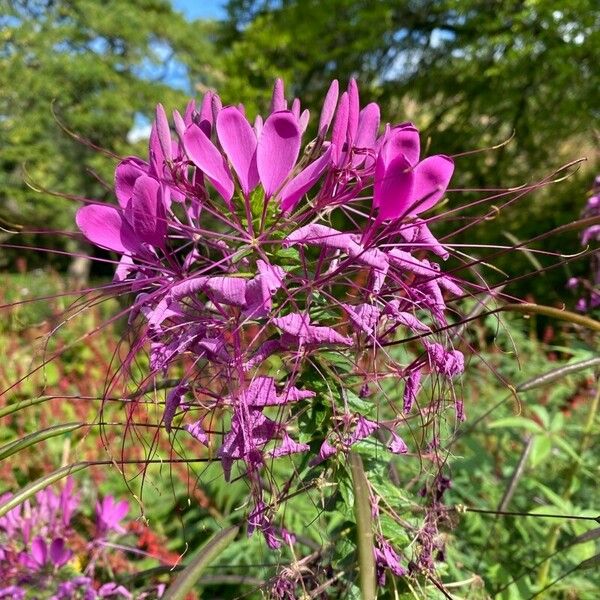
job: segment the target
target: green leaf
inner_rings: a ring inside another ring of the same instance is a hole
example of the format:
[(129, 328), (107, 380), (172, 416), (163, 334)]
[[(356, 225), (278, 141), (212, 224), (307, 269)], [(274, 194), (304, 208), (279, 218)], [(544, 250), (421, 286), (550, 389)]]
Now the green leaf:
[(543, 429), (536, 423), (530, 419), (523, 417), (514, 416), (516, 417), (508, 417), (497, 420), (489, 424), (489, 428), (511, 428), (524, 429), (536, 433), (542, 433)]
[(211, 537), (201, 549), (198, 554), (177, 576), (175, 580), (167, 590), (164, 596), (164, 600), (184, 600), (186, 596), (194, 587), (201, 575), (214, 558), (224, 551), (237, 535), (240, 527), (232, 526), (222, 530)]
[(40, 491), (44, 489), (53, 483), (88, 467), (90, 463), (84, 462), (79, 462), (68, 465), (57, 470), (31, 483), (13, 495), (7, 500), (0, 505), (0, 517), (4, 516), (7, 512), (19, 505)]
[(53, 398), (52, 396), (43, 396), (36, 398), (32, 398), (8, 404), (0, 409), (0, 418), (26, 408), (32, 406), (45, 402)]
[(0, 461), (8, 457), (40, 442), (50, 438), (74, 431), (84, 426), (82, 423), (76, 422), (57, 425), (40, 430), (27, 435), (22, 438), (12, 441), (0, 447)]
[(536, 467), (547, 458), (552, 449), (552, 441), (550, 436), (536, 436), (531, 449), (530, 458), (531, 466)]
[(359, 571), (360, 587), (362, 594), (362, 600), (376, 600), (376, 574), (372, 525), (371, 506), (368, 483), (363, 467), (361, 457), (357, 454), (351, 451), (349, 459), (352, 475), (354, 495), (354, 509), (357, 526), (357, 541), (359, 564)]

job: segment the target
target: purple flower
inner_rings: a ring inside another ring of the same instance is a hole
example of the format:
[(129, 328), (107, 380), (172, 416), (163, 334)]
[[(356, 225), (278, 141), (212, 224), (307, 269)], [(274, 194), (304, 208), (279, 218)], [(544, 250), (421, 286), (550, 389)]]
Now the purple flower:
[(442, 197), (445, 192), (453, 173), (454, 167), (452, 159), (443, 155), (431, 156), (419, 161), (420, 147), (419, 133), (412, 123), (405, 123), (389, 130), (382, 141), (378, 155), (375, 174), (374, 204), (379, 210), (379, 217), (383, 220), (416, 215), (434, 206)]
[(392, 546), (381, 536), (377, 536), (374, 549), (378, 582), (380, 586), (385, 586), (385, 574), (386, 570), (390, 570), (396, 577), (401, 577), (407, 574), (407, 570), (401, 565), (401, 559)]
[(129, 504), (125, 501), (116, 502), (114, 498), (110, 495), (104, 497), (101, 501), (97, 502), (96, 507), (97, 528), (98, 536), (101, 537), (105, 536), (112, 531), (122, 534), (127, 531), (120, 523), (129, 511)]
[[(439, 263), (451, 255), (420, 217), (445, 195), (455, 164), (445, 155), (422, 157), (419, 131), (412, 123), (380, 126), (380, 110), (376, 102), (361, 106), (358, 84), (352, 79), (344, 91), (333, 81), (321, 109), (317, 138), (302, 146), (310, 115), (296, 98), (288, 104), (282, 80), (275, 81), (269, 113), (249, 122), (243, 106), (223, 106), (217, 94), (209, 91), (200, 103), (190, 102), (183, 113), (173, 112), (173, 132), (163, 106), (158, 105), (146, 159), (128, 157), (117, 166), (115, 180), (116, 206), (95, 204), (80, 208), (76, 220), (83, 234), (94, 244), (117, 253), (119, 261), (115, 276), (119, 293), (131, 292), (135, 298), (128, 317), (136, 336), (128, 362), (139, 352), (149, 351), (149, 378), (178, 376), (178, 384), (165, 393), (164, 426), (171, 433), (174, 416), (180, 413), (183, 429), (202, 446), (212, 446), (228, 481), (235, 464), (248, 482), (251, 498), (249, 531), (260, 530), (271, 548), (279, 546), (282, 537), (273, 523), (278, 499), (273, 491), (270, 505), (264, 481), (272, 462), (304, 455), (312, 467), (335, 455), (341, 456), (377, 432), (389, 453), (407, 454), (401, 417), (381, 423), (363, 406), (349, 406), (344, 385), (357, 395), (375, 389), (380, 378), (404, 380), (403, 405), (394, 414), (410, 413), (425, 377), (432, 371), (450, 381), (464, 370), (464, 356), (433, 332), (448, 325), (448, 300), (465, 294), (461, 282), (445, 273)], [(109, 497), (98, 505), (98, 535), (124, 531), (119, 524), (128, 508)], [(400, 362), (391, 347), (410, 337), (418, 354), (410, 363)], [(203, 424), (219, 420), (223, 430), (205, 431)], [(178, 364), (184, 354), (188, 361), (184, 377)], [(352, 366), (336, 373), (336, 360)], [(392, 562), (390, 551), (382, 547), (380, 553)], [(314, 420), (314, 407), (327, 406)]]

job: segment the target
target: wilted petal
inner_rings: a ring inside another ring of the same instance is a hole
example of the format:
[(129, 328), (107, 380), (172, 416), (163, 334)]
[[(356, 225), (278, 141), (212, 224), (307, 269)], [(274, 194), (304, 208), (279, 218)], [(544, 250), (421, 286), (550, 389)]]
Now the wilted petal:
[(135, 182), (131, 201), (126, 213), (136, 235), (138, 239), (158, 248), (163, 246), (167, 228), (165, 213), (161, 191), (161, 184), (154, 178), (142, 175)]
[(282, 244), (285, 248), (299, 244), (305, 244), (314, 245), (325, 248), (342, 250), (350, 256), (355, 256), (361, 252), (362, 248), (351, 234), (342, 233), (337, 230), (327, 226), (319, 224), (310, 224), (297, 229), (284, 239)]
[(421, 385), (421, 369), (412, 370), (405, 381), (405, 386), (403, 398), (403, 410), (405, 414), (409, 413), (415, 401)]
[(412, 330), (422, 332), (430, 331), (430, 328), (411, 313), (404, 311), (400, 311), (397, 306), (397, 301), (393, 301), (388, 304), (384, 310), (385, 314), (388, 314), (392, 316), (394, 321)]
[[(374, 548), (376, 562), (378, 570), (389, 569), (392, 573), (398, 577), (406, 575), (407, 571), (400, 563), (400, 558), (391, 545), (382, 538), (380, 536), (377, 542), (377, 547)], [(385, 574), (383, 573), (379, 578), (380, 585), (385, 585)]]
[(388, 252), (388, 257), (391, 263), (404, 270), (417, 275), (430, 278), (436, 275), (437, 272), (432, 268), (429, 262), (420, 260), (414, 257), (408, 252), (396, 248), (394, 248)]
[(226, 304), (233, 306), (246, 307), (246, 293), (248, 281), (239, 277), (216, 276), (209, 278), (206, 282), (205, 289), (213, 301)]
[(181, 299), (192, 296), (196, 294), (204, 289), (209, 278), (205, 276), (199, 276), (201, 277), (196, 277), (185, 280), (175, 285), (170, 289), (169, 296), (174, 299)]
[(318, 455), (313, 457), (309, 462), (309, 466), (314, 466), (324, 461), (330, 457), (336, 454), (338, 450), (326, 441), (324, 441), (321, 446)]
[(268, 406), (283, 405), (315, 396), (315, 393), (309, 390), (303, 390), (293, 387), (288, 388), (278, 395), (273, 378), (264, 376), (258, 376), (253, 379), (244, 394), (245, 403), (249, 406), (255, 408), (262, 408)]
[(318, 129), (319, 136), (324, 136), (330, 125), (336, 108), (339, 92), (339, 85), (338, 80), (333, 80), (326, 95), (322, 109)]
[(268, 452), (268, 456), (275, 458), (295, 453), (307, 452), (311, 447), (307, 444), (303, 444), (295, 441), (286, 433), (284, 433), (282, 443), (277, 447)]
[(143, 249), (131, 227), (115, 207), (104, 205), (87, 205), (78, 210), (76, 216), (76, 222), (79, 228), (87, 239), (94, 244), (107, 249), (122, 253), (134, 253)]
[(282, 347), (280, 340), (268, 340), (263, 342), (252, 357), (244, 364), (244, 370), (248, 371), (258, 366), (270, 356), (281, 349)]
[(284, 186), (280, 194), (282, 211), (289, 212), (293, 210), (299, 201), (317, 181), (330, 164), (331, 160), (332, 147), (330, 145), (322, 156), (314, 161), (304, 169)]
[(186, 152), (193, 163), (200, 168), (229, 206), (231, 206), (231, 201), (234, 191), (234, 183), (231, 174), (223, 157), (219, 151), (202, 130), (202, 129), (193, 123), (185, 132), (183, 141)]
[(361, 304), (357, 306), (346, 304), (342, 304), (342, 306), (346, 312), (354, 328), (358, 332), (366, 333), (373, 336), (382, 311), (379, 307), (369, 304)]
[(435, 155), (426, 158), (417, 165), (414, 169), (414, 184), (412, 192), (411, 205), (411, 215), (416, 215), (434, 206), (443, 196), (448, 186), (454, 170), (454, 164), (452, 159), (443, 155)]
[(459, 296), (463, 294), (463, 290), (448, 276), (439, 276), (436, 280), (440, 286), (449, 292), (455, 295)]
[(425, 342), (425, 345), (429, 359), (435, 370), (449, 378), (452, 378), (464, 371), (464, 356), (460, 351), (454, 350), (448, 350), (438, 343)]
[(425, 223), (421, 219), (417, 218), (412, 223), (403, 225), (397, 232), (408, 242), (416, 247), (431, 251), (445, 260), (449, 257), (449, 253), (439, 242), (433, 235)]
[(300, 344), (340, 344), (348, 346), (352, 346), (352, 339), (341, 335), (330, 327), (310, 325), (309, 316), (293, 313), (283, 317), (273, 318), (273, 323), (286, 334)]
[(189, 424), (185, 425), (184, 429), (194, 437), (198, 441), (203, 445), (208, 446), (209, 441), (206, 433), (202, 427), (202, 422), (199, 420)]
[(281, 267), (272, 265), (258, 258), (257, 264), (259, 275), (248, 282), (246, 289), (246, 307), (245, 316), (252, 318), (262, 317), (267, 315), (271, 309), (272, 305), (272, 297), (275, 292), (282, 287), (284, 278), (286, 273)]
[(290, 111), (280, 111), (270, 115), (265, 122), (258, 142), (257, 153), (257, 162), (258, 172), (267, 198), (271, 197), (280, 187), (293, 169), (299, 154), (301, 135), (298, 121)]
[(406, 454), (408, 451), (408, 447), (399, 435), (393, 431), (390, 431), (391, 439), (387, 446), (389, 450), (393, 453), (398, 454)]
[(188, 388), (186, 384), (181, 381), (176, 387), (171, 390), (167, 396), (163, 416), (163, 421), (166, 430), (169, 434), (171, 431), (172, 421), (179, 406), (184, 398)]
[(233, 167), (238, 177), (242, 191), (246, 197), (255, 188), (259, 181), (256, 159), (257, 138), (252, 128), (246, 119), (237, 108), (231, 106), (225, 108), (219, 112), (216, 123), (217, 134), (221, 145)]
[(98, 596), (101, 598), (106, 598), (110, 597), (117, 598), (121, 598), (127, 600), (132, 600), (133, 596), (125, 587), (114, 582), (110, 582), (101, 586), (98, 591)]
[(348, 448), (352, 445), (364, 439), (374, 433), (381, 426), (377, 423), (366, 418), (359, 414), (354, 431), (344, 442), (344, 446)]

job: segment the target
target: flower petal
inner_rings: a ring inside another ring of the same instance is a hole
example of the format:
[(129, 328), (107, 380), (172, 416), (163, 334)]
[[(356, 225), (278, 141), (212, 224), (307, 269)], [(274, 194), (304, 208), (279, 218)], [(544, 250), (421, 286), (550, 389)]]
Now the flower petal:
[(283, 187), (280, 194), (281, 198), (281, 210), (285, 212), (289, 212), (293, 210), (299, 201), (304, 195), (317, 181), (331, 162), (332, 147), (330, 145), (322, 156), (314, 161), (304, 169)]
[(207, 447), (209, 442), (206, 432), (202, 429), (202, 423), (200, 420), (184, 426), (184, 429), (189, 433), (198, 441)]
[(377, 160), (374, 187), (374, 205), (379, 208), (379, 219), (384, 220), (397, 218), (404, 214), (409, 206), (414, 183), (414, 176), (409, 163), (404, 154), (400, 154), (385, 166), (385, 158), (380, 154)]
[(351, 78), (347, 89), (348, 95), (348, 122), (347, 139), (348, 143), (352, 145), (355, 139), (358, 128), (359, 118), (359, 112), (360, 108), (359, 103), (359, 93), (357, 84), (355, 79)]
[(257, 138), (252, 128), (246, 119), (236, 107), (230, 106), (220, 111), (217, 117), (216, 128), (219, 141), (238, 177), (242, 191), (246, 197), (255, 188), (259, 181), (256, 159)]
[(141, 175), (149, 173), (149, 165), (144, 161), (136, 157), (128, 157), (119, 163), (115, 171), (115, 190), (118, 201), (121, 207), (125, 208), (131, 198), (133, 192), (133, 188), (136, 181)]
[[(208, 90), (204, 96), (201, 105), (199, 119), (199, 126), (205, 135), (210, 139), (214, 119), (213, 118), (213, 99), (215, 96), (214, 92)], [(186, 122), (188, 126), (190, 125)]]
[[(357, 133), (353, 144), (355, 148), (363, 150), (370, 150), (374, 149), (377, 139), (377, 134), (380, 122), (380, 111), (379, 106), (375, 103), (370, 103), (360, 112)], [(353, 166), (358, 166), (364, 162), (367, 168), (371, 167), (375, 160), (373, 156), (365, 153), (356, 153), (353, 158)]]
[(403, 154), (411, 166), (415, 166), (418, 163), (420, 155), (420, 141), (418, 129), (411, 123), (404, 123), (390, 129), (384, 141), (383, 150), (385, 162), (388, 164), (399, 155)]
[(142, 175), (135, 182), (131, 201), (126, 212), (128, 218), (138, 239), (157, 247), (163, 247), (167, 228), (164, 207), (161, 190), (161, 184), (154, 178)]
[(287, 108), (287, 103), (285, 99), (284, 92), (284, 86), (283, 81), (279, 78), (277, 78), (274, 84), (270, 108), (270, 112), (272, 113), (280, 111), (285, 111)]
[(450, 157), (443, 155), (435, 155), (426, 158), (417, 165), (414, 169), (414, 184), (411, 203), (415, 208), (411, 208), (410, 215), (416, 215), (434, 206), (443, 196), (448, 186), (454, 170), (454, 162)]
[(129, 253), (142, 250), (141, 245), (131, 227), (116, 208), (106, 205), (87, 205), (78, 210), (76, 216), (76, 222), (79, 228), (87, 239), (94, 244), (107, 249), (122, 253)]
[(202, 130), (202, 129), (193, 123), (185, 132), (183, 141), (186, 152), (194, 164), (201, 169), (227, 204), (231, 207), (231, 201), (234, 191), (234, 183), (231, 174), (223, 157), (219, 151)]
[(293, 168), (299, 155), (301, 136), (299, 123), (292, 113), (288, 111), (280, 111), (270, 115), (265, 122), (258, 141), (257, 154), (257, 161), (258, 171), (267, 198), (271, 197), (284, 182)]
[(170, 128), (164, 107), (159, 103), (156, 107), (155, 121), (158, 140), (164, 157), (168, 160), (172, 159), (172, 144)]
[(50, 559), (55, 566), (60, 567), (69, 561), (73, 553), (66, 547), (64, 538), (55, 538), (51, 543), (49, 550), (49, 555)]
[(339, 92), (339, 84), (337, 79), (332, 81), (332, 82), (326, 95), (321, 112), (318, 130), (319, 136), (324, 136), (326, 133), (331, 123), (336, 108)]
[(40, 566), (45, 565), (47, 558), (48, 553), (48, 549), (46, 544), (42, 537), (39, 536), (34, 539), (32, 543), (30, 552), (32, 557), (36, 563)]
[(342, 158), (345, 154), (348, 128), (349, 110), (349, 102), (348, 93), (344, 92), (341, 97), (337, 109), (333, 125), (332, 136), (331, 141), (334, 148), (333, 153), (333, 161), (336, 165), (340, 164)]
[(180, 382), (177, 386), (170, 391), (167, 397), (163, 414), (163, 421), (167, 433), (171, 433), (172, 422), (176, 412), (181, 403), (184, 398), (188, 388), (184, 382)]

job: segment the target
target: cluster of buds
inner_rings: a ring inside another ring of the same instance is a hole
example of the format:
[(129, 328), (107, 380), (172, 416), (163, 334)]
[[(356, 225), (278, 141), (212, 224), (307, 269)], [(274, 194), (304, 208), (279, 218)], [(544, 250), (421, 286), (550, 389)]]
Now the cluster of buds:
[[(584, 312), (600, 308), (600, 255), (596, 252), (592, 255), (591, 268), (591, 275), (589, 279), (572, 277), (567, 284), (570, 289), (582, 289), (584, 295), (578, 299), (576, 307), (579, 311)], [(594, 183), (592, 193), (588, 200), (582, 215), (583, 218), (596, 217), (600, 216), (600, 176), (596, 176)], [(594, 224), (582, 230), (581, 241), (582, 246), (587, 247), (600, 242), (600, 224)]]
[[(48, 488), (36, 494), (34, 501), (27, 501), (7, 512), (0, 520), (0, 598), (19, 600), (32, 597), (32, 591), (52, 600), (71, 600), (75, 598), (86, 600), (96, 600), (101, 598), (132, 599), (132, 593), (123, 586), (112, 581), (106, 582), (98, 581), (96, 576), (100, 572), (109, 537), (127, 533), (121, 523), (130, 508), (125, 500), (118, 502), (111, 496), (104, 497), (96, 506), (96, 523), (90, 539), (83, 541), (73, 527), (72, 519), (79, 509), (80, 497), (74, 490), (74, 482), (70, 477), (59, 494)], [(8, 501), (12, 495), (6, 494), (0, 497), (1, 502)], [(161, 588), (152, 590), (153, 597), (163, 592)], [(149, 596), (143, 592), (136, 598), (144, 598)]]
[[(141, 323), (131, 354), (149, 347), (151, 377), (181, 373), (180, 355), (190, 358), (178, 384), (167, 394), (162, 424), (169, 431), (184, 429), (202, 445), (214, 447), (227, 480), (236, 465), (247, 480), (253, 502), (249, 515), (249, 532), (259, 529), (272, 549), (294, 536), (274, 523), (275, 502), (269, 503), (261, 472), (273, 460), (300, 454), (313, 466), (346, 453), (365, 438), (380, 440), (391, 454), (409, 452), (401, 431), (414, 407), (424, 376), (431, 374), (447, 382), (462, 372), (465, 359), (441, 333), (448, 327), (446, 299), (464, 294), (456, 279), (443, 272), (439, 264), (450, 256), (447, 248), (435, 238), (422, 215), (442, 200), (454, 171), (454, 161), (446, 155), (421, 156), (420, 133), (412, 123), (380, 126), (380, 107), (372, 102), (361, 108), (357, 84), (353, 79), (341, 95), (337, 80), (332, 83), (324, 101), (315, 138), (303, 144), (311, 116), (296, 98), (289, 106), (280, 80), (275, 83), (269, 115), (248, 122), (243, 106), (223, 106), (217, 94), (208, 91), (199, 106), (191, 100), (183, 115), (174, 110), (171, 124), (160, 104), (150, 133), (148, 161), (129, 156), (117, 166), (115, 178), (118, 206), (91, 203), (78, 210), (77, 225), (91, 243), (121, 255), (111, 289), (134, 293), (129, 322)], [(393, 380), (404, 402), (388, 421), (379, 419), (373, 392)], [(300, 418), (316, 406), (327, 406), (319, 423)], [(413, 352), (400, 354), (397, 344), (410, 337)], [(393, 551), (382, 542), (379, 552), (384, 563)], [(457, 414), (462, 419), (462, 404), (456, 400)], [(211, 426), (217, 418), (222, 423), (220, 431)]]

